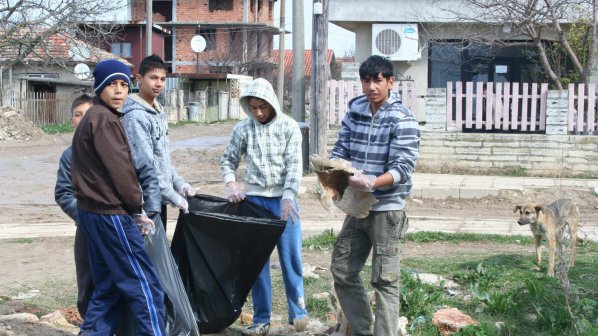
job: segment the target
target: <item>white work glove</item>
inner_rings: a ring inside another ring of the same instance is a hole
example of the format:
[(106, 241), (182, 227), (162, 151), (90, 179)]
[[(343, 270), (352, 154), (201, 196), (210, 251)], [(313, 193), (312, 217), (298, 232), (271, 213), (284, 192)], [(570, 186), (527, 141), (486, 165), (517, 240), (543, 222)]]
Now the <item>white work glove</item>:
[(236, 203), (240, 202), (245, 199), (245, 195), (238, 187), (234, 181), (229, 182), (225, 184), (225, 189), (227, 196), (228, 200), (231, 202)]
[(374, 189), (374, 183), (376, 179), (376, 176), (372, 175), (367, 175), (360, 173), (355, 173), (354, 175), (350, 176), (348, 181), (350, 186), (351, 186), (358, 189), (363, 191), (372, 192)]
[(184, 197), (192, 197), (196, 195), (197, 194), (197, 190), (188, 183), (184, 183), (180, 188), (178, 191), (178, 193)]
[(290, 219), (291, 223), (295, 225), (295, 218), (298, 218), (298, 214), (296, 208), (295, 210), (294, 201), (291, 199), (282, 199), (280, 205), (281, 209), (280, 211), (281, 215), (281, 219), (286, 221)]
[(189, 208), (188, 202), (185, 197), (183, 197), (181, 196), (179, 201), (176, 206), (184, 212), (182, 213), (186, 213), (185, 214), (189, 212), (188, 208)]
[(147, 234), (153, 235), (155, 232), (155, 225), (153, 221), (151, 219), (144, 215), (135, 215), (133, 218), (142, 236), (149, 235)]

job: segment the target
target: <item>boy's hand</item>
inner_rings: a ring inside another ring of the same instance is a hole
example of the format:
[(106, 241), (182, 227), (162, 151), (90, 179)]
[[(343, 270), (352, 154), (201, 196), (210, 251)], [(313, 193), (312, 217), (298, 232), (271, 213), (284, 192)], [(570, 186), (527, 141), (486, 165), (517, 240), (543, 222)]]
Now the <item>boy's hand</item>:
[(227, 194), (227, 197), (230, 202), (236, 203), (240, 202), (245, 199), (245, 194), (239, 189), (234, 181), (232, 181), (225, 184), (225, 190)]
[(135, 214), (134, 219), (142, 236), (149, 234), (153, 235), (155, 232), (155, 225), (153, 221), (151, 219), (144, 215), (136, 215)]
[(187, 213), (189, 212), (188, 208), (189, 208), (188, 202), (185, 197), (183, 197), (181, 196), (179, 201), (177, 205), (177, 207), (183, 211), (183, 213)]
[(376, 176), (372, 175), (367, 175), (360, 173), (355, 173), (354, 175), (350, 176), (348, 181), (350, 186), (351, 186), (360, 190), (365, 191), (372, 192), (374, 189), (374, 183), (376, 179)]
[(180, 188), (178, 191), (178, 193), (185, 197), (192, 197), (196, 195), (197, 194), (197, 190), (188, 183), (184, 183)]
[(295, 225), (295, 218), (298, 218), (298, 214), (296, 209), (295, 208), (293, 200), (289, 199), (282, 199), (281, 202), (281, 219), (286, 221), (290, 219), (291, 223)]

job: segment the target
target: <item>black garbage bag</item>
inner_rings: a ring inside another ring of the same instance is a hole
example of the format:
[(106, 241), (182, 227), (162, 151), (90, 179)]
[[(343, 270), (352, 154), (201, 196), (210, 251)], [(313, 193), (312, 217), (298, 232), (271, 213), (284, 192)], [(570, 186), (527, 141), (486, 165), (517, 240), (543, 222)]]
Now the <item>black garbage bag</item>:
[(268, 259), (285, 227), (286, 222), (279, 219), (267, 210), (248, 201), (237, 203), (229, 203), (227, 199), (206, 195), (197, 195), (189, 200), (189, 213), (179, 215), (171, 247), (175, 259), (201, 333), (213, 333), (223, 330), (234, 322), (239, 316), (251, 288)]
[(145, 248), (157, 271), (158, 278), (164, 290), (165, 320), (165, 328), (168, 336), (198, 336), (200, 335), (191, 306), (182, 281), (178, 272), (176, 264), (170, 249), (169, 249), (167, 237), (159, 213), (150, 218), (154, 221), (156, 230), (154, 234), (144, 236)]

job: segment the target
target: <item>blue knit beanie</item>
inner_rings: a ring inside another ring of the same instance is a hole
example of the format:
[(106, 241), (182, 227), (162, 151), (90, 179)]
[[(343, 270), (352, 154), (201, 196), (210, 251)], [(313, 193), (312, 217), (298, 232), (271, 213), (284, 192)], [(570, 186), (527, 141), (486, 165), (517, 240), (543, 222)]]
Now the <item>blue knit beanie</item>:
[(130, 78), (131, 74), (130, 69), (123, 63), (115, 59), (109, 59), (111, 60), (100, 61), (95, 67), (93, 71), (94, 83), (94, 92), (99, 95), (105, 87), (115, 80), (120, 79), (127, 82), (131, 86)]

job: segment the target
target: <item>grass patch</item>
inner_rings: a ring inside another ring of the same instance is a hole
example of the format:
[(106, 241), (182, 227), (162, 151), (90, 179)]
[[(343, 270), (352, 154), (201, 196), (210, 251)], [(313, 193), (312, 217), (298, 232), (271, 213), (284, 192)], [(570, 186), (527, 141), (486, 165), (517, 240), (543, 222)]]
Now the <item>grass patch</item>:
[(14, 239), (9, 239), (8, 241), (9, 243), (18, 244), (31, 244), (35, 242), (33, 238), (18, 238)]
[(318, 235), (316, 235), (306, 238), (303, 242), (303, 247), (310, 250), (316, 250), (331, 249), (333, 246), (337, 238), (337, 236), (331, 228)]
[(518, 166), (516, 167), (508, 167), (503, 170), (500, 171), (498, 175), (503, 176), (523, 177), (528, 176), (528, 174), (527, 169), (523, 167)]
[(56, 124), (45, 124), (40, 126), (40, 127), (45, 133), (50, 134), (56, 134), (69, 133), (74, 131), (74, 129), (69, 121), (64, 123)]
[(509, 244), (533, 244), (533, 239), (527, 236), (515, 235), (482, 234), (468, 233), (453, 233), (439, 232), (424, 231), (418, 232), (408, 233), (405, 238), (405, 241), (420, 243), (445, 242), (455, 243), (464, 242), (471, 242)]

